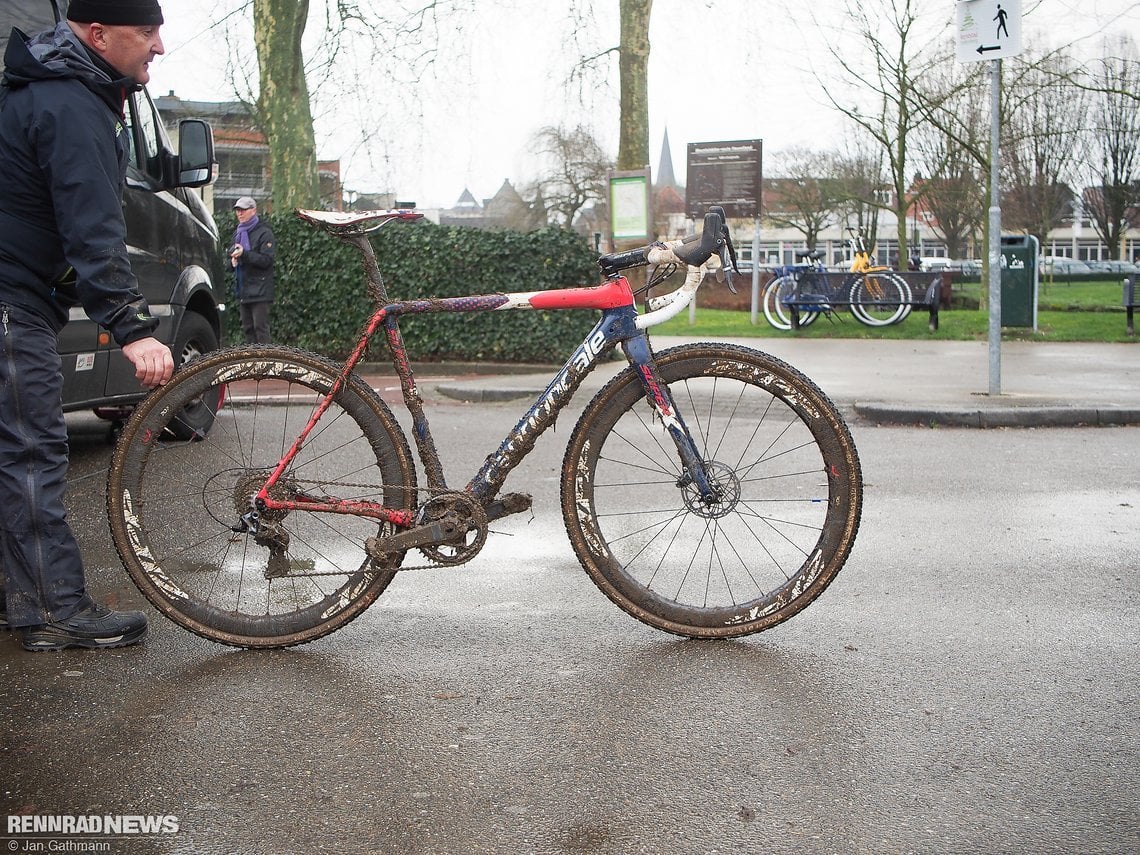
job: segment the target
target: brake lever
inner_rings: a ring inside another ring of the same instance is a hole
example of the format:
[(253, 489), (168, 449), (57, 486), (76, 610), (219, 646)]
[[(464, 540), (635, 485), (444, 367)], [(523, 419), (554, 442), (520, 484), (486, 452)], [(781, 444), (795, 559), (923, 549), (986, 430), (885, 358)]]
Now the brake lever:
[(732, 294), (738, 294), (737, 290), (733, 283), (733, 274), (741, 275), (737, 264), (737, 256), (731, 238), (727, 223), (723, 223), (721, 232), (723, 240), (718, 253), (721, 263), (721, 267), (725, 274), (725, 283)]

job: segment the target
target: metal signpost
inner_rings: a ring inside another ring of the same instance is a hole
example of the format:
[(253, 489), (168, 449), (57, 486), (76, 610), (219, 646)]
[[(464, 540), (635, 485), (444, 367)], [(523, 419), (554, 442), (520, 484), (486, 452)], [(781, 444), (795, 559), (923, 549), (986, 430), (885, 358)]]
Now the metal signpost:
[(998, 395), (1001, 391), (1000, 349), (1001, 345), (1001, 295), (1000, 272), (1001, 250), (1000, 245), (1001, 219), (999, 185), (999, 136), (1001, 59), (1021, 53), (1021, 0), (961, 0), (957, 6), (957, 59), (962, 62), (990, 61), (991, 89), (991, 195), (989, 211), (988, 257), (989, 323), (989, 394)]
[[(755, 325), (758, 321), (759, 298), (760, 224), (762, 173), (762, 139), (733, 141), (689, 143), (687, 147), (686, 209), (688, 218), (700, 221), (710, 205), (721, 205), (729, 218), (754, 217), (751, 323)], [(695, 301), (690, 307), (690, 319), (695, 309)]]

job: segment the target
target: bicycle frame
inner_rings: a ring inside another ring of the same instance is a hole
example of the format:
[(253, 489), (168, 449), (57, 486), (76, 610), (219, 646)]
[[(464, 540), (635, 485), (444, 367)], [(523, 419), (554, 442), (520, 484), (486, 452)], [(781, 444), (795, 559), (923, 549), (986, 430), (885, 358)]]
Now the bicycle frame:
[(599, 321), (464, 489), (485, 505), (496, 496), (509, 474), (533, 448), (536, 441), (553, 423), (599, 360), (621, 342), (627, 361), (634, 366), (649, 401), (675, 443), (687, 477), (706, 501), (715, 496), (699, 453), (660, 376), (644, 329), (682, 310), (695, 293), (699, 280), (650, 304), (651, 313), (639, 316), (631, 284), (623, 275), (602, 285), (523, 293), (479, 295), (394, 302), (389, 303), (370, 244), (362, 234), (341, 238), (363, 254), (369, 292), (377, 306), (363, 329), (359, 340), (334, 382), (298, 436), (254, 498), (259, 509), (338, 513), (379, 519), (407, 529), (416, 523), (414, 512), (389, 508), (377, 502), (310, 496), (300, 500), (278, 500), (269, 494), (360, 362), (373, 335), (383, 326), (392, 364), (400, 380), (403, 399), (413, 421), (413, 438), (431, 491), (447, 490), (445, 475), (399, 327), (401, 316), (436, 313), (467, 313), (515, 309), (594, 309), (603, 312)]
[(850, 242), (853, 250), (853, 256), (849, 270), (854, 273), (864, 274), (868, 273), (885, 272), (891, 270), (888, 266), (872, 264), (870, 253), (866, 245), (865, 239), (861, 232), (852, 232), (853, 237)]

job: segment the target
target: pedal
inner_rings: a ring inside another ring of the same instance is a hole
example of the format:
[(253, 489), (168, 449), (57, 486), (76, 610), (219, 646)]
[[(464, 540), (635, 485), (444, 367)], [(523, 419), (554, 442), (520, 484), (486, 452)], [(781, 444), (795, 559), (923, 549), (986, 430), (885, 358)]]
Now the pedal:
[(533, 499), (530, 494), (520, 493), (509, 493), (502, 495), (488, 504), (485, 509), (488, 522), (500, 518), (531, 509)]

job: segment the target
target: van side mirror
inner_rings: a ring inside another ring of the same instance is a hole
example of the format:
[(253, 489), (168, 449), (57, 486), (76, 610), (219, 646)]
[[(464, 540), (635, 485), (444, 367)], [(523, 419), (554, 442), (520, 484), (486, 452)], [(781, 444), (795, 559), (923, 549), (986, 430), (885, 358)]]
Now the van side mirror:
[(205, 121), (198, 119), (184, 119), (179, 122), (179, 144), (178, 149), (177, 186), (198, 187), (208, 184), (213, 180), (214, 146), (211, 126)]

